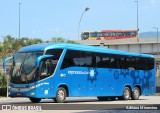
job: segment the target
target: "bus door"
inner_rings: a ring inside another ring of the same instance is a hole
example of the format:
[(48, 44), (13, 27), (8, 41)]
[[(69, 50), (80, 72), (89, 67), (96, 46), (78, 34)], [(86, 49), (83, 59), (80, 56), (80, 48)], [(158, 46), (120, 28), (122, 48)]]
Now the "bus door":
[(38, 69), (38, 73), (37, 73), (39, 76), (39, 80), (43, 80), (43, 85), (41, 89), (42, 89), (42, 92), (38, 92), (41, 93), (48, 97), (52, 97), (51, 94), (52, 96), (52, 91), (53, 87), (51, 83), (52, 83), (51, 80), (52, 79), (45, 79), (47, 78), (53, 74), (54, 73), (53, 66), (53, 55), (43, 55), (37, 58), (37, 67), (39, 67)]

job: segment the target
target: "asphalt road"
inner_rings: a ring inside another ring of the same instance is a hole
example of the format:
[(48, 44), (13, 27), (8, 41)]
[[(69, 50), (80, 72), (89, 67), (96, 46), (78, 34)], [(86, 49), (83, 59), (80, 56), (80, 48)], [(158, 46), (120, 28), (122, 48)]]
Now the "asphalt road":
[[(27, 98), (0, 98), (0, 113), (17, 113), (20, 111), (32, 113), (33, 112), (40, 112), (45, 113), (43, 112), (52, 113), (54, 109), (54, 113), (58, 112), (59, 113), (77, 113), (75, 112), (81, 113), (85, 112), (92, 113), (98, 113), (96, 112), (103, 113), (121, 112), (119, 113), (128, 112), (132, 112), (137, 113), (141, 112), (148, 113), (159, 113), (160, 111), (160, 96), (158, 93), (157, 95), (151, 96), (141, 96), (139, 100), (130, 100), (126, 101), (122, 100), (118, 100), (110, 101), (112, 100), (104, 101), (97, 101), (99, 100), (95, 97), (87, 97), (83, 98), (81, 97), (67, 98), (65, 102), (65, 103), (60, 104), (54, 103), (55, 102), (51, 99), (44, 99), (39, 103), (37, 104), (31, 103), (29, 99)], [(11, 107), (12, 110), (6, 110), (6, 105), (10, 107)], [(2, 107), (3, 105), (3, 109)]]

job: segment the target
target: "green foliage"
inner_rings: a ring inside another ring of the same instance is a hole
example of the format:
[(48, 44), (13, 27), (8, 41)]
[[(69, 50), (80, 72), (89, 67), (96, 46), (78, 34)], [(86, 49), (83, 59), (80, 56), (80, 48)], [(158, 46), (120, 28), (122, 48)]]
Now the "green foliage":
[[(0, 60), (2, 60), (7, 57), (12, 56), (13, 56), (14, 52), (15, 53), (22, 47), (34, 44), (43, 43), (44, 41), (38, 38), (32, 38), (32, 39), (25, 37), (19, 38), (15, 38), (9, 35), (5, 35), (7, 36), (4, 36), (4, 42), (2, 43), (0, 43)], [(53, 37), (50, 41), (46, 41), (47, 43), (52, 42), (60, 42), (71, 43), (75, 43), (75, 41), (71, 40), (66, 40), (60, 37)]]
[(0, 96), (6, 96), (7, 94), (7, 88), (5, 86), (4, 88), (0, 88)]
[(72, 40), (67, 40), (66, 43), (76, 44), (76, 42)]
[(65, 40), (63, 38), (59, 37), (58, 38), (54, 37), (51, 39), (51, 42), (65, 42)]
[(0, 88), (5, 88), (7, 84), (6, 77), (5, 73), (1, 72), (0, 73)]
[(7, 87), (6, 74), (4, 72), (0, 71), (0, 96), (6, 96), (7, 92)]

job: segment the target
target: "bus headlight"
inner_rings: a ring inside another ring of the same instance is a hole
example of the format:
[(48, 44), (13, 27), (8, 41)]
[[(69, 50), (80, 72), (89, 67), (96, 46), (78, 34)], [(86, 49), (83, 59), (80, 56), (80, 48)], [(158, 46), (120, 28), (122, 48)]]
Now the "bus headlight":
[(32, 92), (31, 95), (35, 95), (35, 92)]
[(32, 89), (36, 88), (36, 86), (34, 85), (29, 88)]

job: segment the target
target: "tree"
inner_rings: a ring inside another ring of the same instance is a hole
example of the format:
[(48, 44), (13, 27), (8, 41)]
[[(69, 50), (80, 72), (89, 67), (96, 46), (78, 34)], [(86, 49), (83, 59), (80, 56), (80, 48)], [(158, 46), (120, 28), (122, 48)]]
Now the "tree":
[[(4, 42), (2, 43), (0, 43), (0, 53), (1, 59), (3, 59), (7, 57), (11, 56), (15, 53), (22, 47), (34, 44), (36, 44), (44, 42), (44, 41), (38, 38), (32, 38), (32, 39), (25, 37), (19, 38), (15, 38), (9, 35), (6, 35), (4, 38)], [(46, 41), (46, 43), (53, 42), (61, 42), (72, 43), (76, 43), (75, 41), (71, 40), (66, 40), (60, 37), (53, 37), (50, 41)]]
[(38, 38), (35, 38), (30, 40), (31, 44), (36, 44), (44, 42), (42, 40)]
[(9, 35), (8, 35), (4, 37), (4, 42), (2, 43), (0, 49), (1, 47), (0, 51), (1, 49), (0, 54), (2, 57), (2, 59), (6, 57), (7, 56), (11, 56), (12, 52), (13, 45), (12, 44), (14, 40), (14, 38)]
[(56, 37), (58, 38), (54, 37), (53, 37), (50, 42), (65, 42), (65, 39), (64, 39), (60, 37)]
[(72, 40), (67, 40), (66, 43), (76, 44), (76, 42)]

